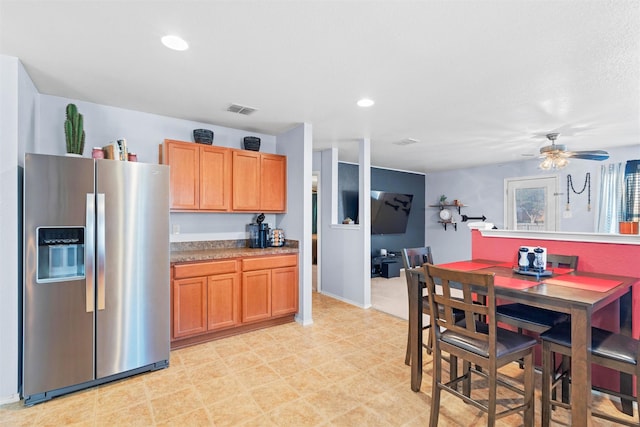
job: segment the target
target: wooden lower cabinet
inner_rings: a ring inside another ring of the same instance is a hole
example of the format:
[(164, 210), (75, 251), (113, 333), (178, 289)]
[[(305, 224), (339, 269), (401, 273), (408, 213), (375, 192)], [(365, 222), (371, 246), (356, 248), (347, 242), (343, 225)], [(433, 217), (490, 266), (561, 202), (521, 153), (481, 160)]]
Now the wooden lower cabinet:
[(242, 319), (244, 323), (296, 313), (298, 309), (298, 280), (297, 255), (280, 255), (278, 256), (268, 256), (243, 260), (243, 314)]
[(242, 279), (242, 310), (243, 308), (242, 319), (243, 322), (250, 322), (267, 319), (271, 317), (271, 308), (270, 304), (271, 298), (271, 270), (259, 270), (255, 271), (243, 272)]
[(214, 330), (232, 327), (240, 323), (240, 281), (239, 264), (237, 260), (226, 260), (197, 263), (190, 263), (178, 264), (173, 267), (172, 290), (172, 339), (178, 339), (205, 333)]
[(298, 271), (297, 267), (280, 268), (272, 270), (271, 287), (271, 316), (277, 316), (284, 315), (298, 312)]
[(208, 277), (207, 298), (207, 330), (217, 330), (232, 327), (240, 324), (240, 276), (238, 272), (231, 274), (217, 275)]
[(173, 281), (173, 338), (179, 338), (205, 332), (207, 329), (207, 277), (193, 277), (195, 278), (178, 279)]
[(298, 310), (298, 254), (188, 263), (178, 263), (172, 266), (172, 348), (178, 347), (282, 323), (293, 320), (293, 316)]

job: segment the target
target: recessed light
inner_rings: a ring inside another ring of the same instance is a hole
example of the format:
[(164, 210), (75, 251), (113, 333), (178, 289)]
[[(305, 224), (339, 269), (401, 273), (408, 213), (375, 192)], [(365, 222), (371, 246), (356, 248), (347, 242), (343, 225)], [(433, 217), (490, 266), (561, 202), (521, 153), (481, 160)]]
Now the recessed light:
[(358, 106), (363, 107), (369, 107), (373, 106), (375, 102), (373, 100), (366, 98), (362, 98), (364, 99), (360, 99), (357, 103)]
[(188, 49), (188, 45), (186, 41), (179, 37), (174, 35), (169, 35), (162, 37), (161, 42), (167, 47), (174, 50), (183, 51)]
[(395, 142), (392, 143), (394, 144), (403, 146), (405, 145), (409, 145), (419, 143), (420, 141), (416, 139), (412, 138), (405, 138), (405, 139)]

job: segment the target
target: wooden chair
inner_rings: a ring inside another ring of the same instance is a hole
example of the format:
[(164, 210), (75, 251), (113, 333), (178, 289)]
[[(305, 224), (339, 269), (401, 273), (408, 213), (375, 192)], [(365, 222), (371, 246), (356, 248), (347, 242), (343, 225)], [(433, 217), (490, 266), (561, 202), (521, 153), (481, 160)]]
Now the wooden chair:
[[(433, 264), (432, 252), (429, 246), (425, 247), (411, 248), (402, 248), (402, 259), (405, 272), (405, 276), (407, 283), (407, 292), (411, 290), (410, 283), (411, 278), (409, 274), (410, 269), (419, 268), (425, 263)], [(427, 354), (431, 354), (433, 335), (429, 330), (428, 340), (423, 343), (423, 346), (426, 350)], [(407, 342), (405, 360), (405, 365), (410, 365), (410, 329), (407, 335)], [(430, 311), (428, 299), (425, 293), (423, 297), (422, 310), (423, 314), (430, 315)], [(459, 320), (464, 317), (464, 313), (460, 312), (456, 312), (457, 319)], [(423, 326), (423, 330), (430, 329), (431, 325), (430, 322)]]
[[(410, 292), (410, 282), (411, 278), (409, 272), (411, 269), (422, 266), (422, 264), (427, 263), (433, 264), (432, 252), (429, 246), (425, 247), (413, 248), (402, 248), (402, 259), (405, 272), (405, 276), (407, 284), (407, 292)], [(405, 360), (405, 364), (410, 366), (410, 330), (408, 330)], [(427, 296), (423, 296), (423, 313), (429, 315), (430, 313)], [(427, 342), (422, 345), (426, 348), (427, 354), (431, 354), (431, 344), (432, 336), (430, 332)], [(431, 328), (429, 324), (423, 326), (423, 330)]]
[[(592, 415), (615, 423), (632, 426), (640, 426), (640, 373), (640, 341), (629, 337), (593, 327), (592, 332), (591, 359), (593, 363), (621, 372), (636, 376), (636, 395), (635, 400), (638, 405), (637, 414), (637, 422), (633, 422), (628, 418), (616, 417), (610, 414), (592, 411)], [(548, 426), (551, 419), (551, 405), (568, 409), (572, 406), (567, 401), (559, 402), (555, 400), (553, 391), (562, 380), (570, 377), (570, 371), (564, 371), (558, 378), (555, 368), (554, 354), (559, 353), (569, 360), (571, 352), (571, 322), (565, 322), (550, 329), (540, 336), (543, 344), (542, 412), (542, 426)], [(597, 391), (633, 401), (633, 396), (594, 386)]]
[[(496, 304), (493, 273), (463, 272), (441, 268), (425, 263), (424, 268), (431, 311), (431, 322), (434, 335), (433, 352), (433, 377), (430, 427), (436, 427), (438, 423), (441, 390), (447, 391), (488, 414), (488, 426), (494, 426), (497, 419), (518, 412), (523, 412), (524, 426), (534, 426), (534, 384), (533, 351), (536, 339), (511, 331), (498, 328), (495, 314)], [(524, 359), (523, 388), (518, 387), (497, 373), (500, 367), (520, 359)], [(463, 359), (463, 369), (462, 374), (446, 383), (442, 381), (442, 351), (448, 352), (452, 363), (458, 358)], [(499, 385), (522, 395), (521, 403), (497, 413), (497, 389)], [(479, 399), (472, 398), (472, 374), (485, 378), (489, 394), (482, 394)], [(465, 320), (456, 322), (453, 313), (456, 309), (465, 312)], [(461, 289), (463, 295), (462, 299), (452, 297), (452, 289)], [(483, 295), (482, 303), (474, 302), (474, 296), (478, 293)], [(442, 294), (436, 294), (436, 283), (442, 286)], [(489, 323), (478, 322), (478, 318), (487, 319)], [(462, 383), (462, 394), (458, 389), (458, 383)]]
[[(499, 305), (496, 309), (497, 321), (517, 327), (520, 333), (525, 330), (541, 333), (556, 325), (569, 320), (569, 315), (520, 303)], [(548, 254), (547, 259), (547, 264), (552, 268), (564, 267), (576, 269), (578, 262), (578, 256)]]

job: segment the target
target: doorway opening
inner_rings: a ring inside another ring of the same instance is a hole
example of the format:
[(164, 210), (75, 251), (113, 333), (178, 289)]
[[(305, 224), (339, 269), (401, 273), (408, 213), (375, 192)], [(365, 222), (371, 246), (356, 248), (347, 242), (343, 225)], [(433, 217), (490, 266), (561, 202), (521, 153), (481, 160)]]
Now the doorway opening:
[(315, 170), (312, 174), (312, 227), (312, 292), (321, 292), (320, 267), (320, 236), (321, 212), (320, 181), (320, 172)]

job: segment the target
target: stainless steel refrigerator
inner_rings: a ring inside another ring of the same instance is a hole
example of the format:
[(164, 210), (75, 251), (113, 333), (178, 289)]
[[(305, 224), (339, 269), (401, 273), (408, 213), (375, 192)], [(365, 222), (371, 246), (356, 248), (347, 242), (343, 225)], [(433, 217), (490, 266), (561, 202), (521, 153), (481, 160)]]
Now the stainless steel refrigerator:
[(168, 366), (170, 341), (169, 224), (169, 167), (163, 165), (34, 154), (26, 154), (24, 172), (24, 254), (22, 364), (22, 395), (27, 406), (59, 395), (127, 376)]

